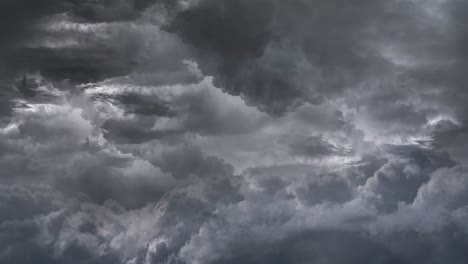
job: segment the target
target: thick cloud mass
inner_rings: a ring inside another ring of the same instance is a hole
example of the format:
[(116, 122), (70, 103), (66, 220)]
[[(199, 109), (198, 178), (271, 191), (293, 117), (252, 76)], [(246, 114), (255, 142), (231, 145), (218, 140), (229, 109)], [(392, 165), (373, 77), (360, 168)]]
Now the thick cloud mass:
[(0, 1), (0, 263), (123, 264), (331, 263), (432, 264), (468, 264), (468, 117), (466, 79), (468, 34), (466, 14), (467, 4), (459, 0), (286, 0), (85, 0), (15, 0)]

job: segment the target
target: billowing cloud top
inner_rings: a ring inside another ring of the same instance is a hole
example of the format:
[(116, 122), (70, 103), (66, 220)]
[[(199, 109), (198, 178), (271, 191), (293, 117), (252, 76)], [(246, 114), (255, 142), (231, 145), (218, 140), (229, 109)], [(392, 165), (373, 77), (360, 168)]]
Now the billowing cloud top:
[(468, 264), (468, 91), (467, 86), (468, 3), (458, 0), (102, 0), (2, 0), (0, 10), (0, 263), (188, 264), (345, 263), (401, 263)]

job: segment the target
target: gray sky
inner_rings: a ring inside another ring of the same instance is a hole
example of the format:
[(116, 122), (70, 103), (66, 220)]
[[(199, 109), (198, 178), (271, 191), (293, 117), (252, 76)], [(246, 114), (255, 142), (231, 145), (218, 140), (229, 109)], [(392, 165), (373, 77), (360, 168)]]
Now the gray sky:
[(468, 264), (468, 95), (466, 71), (468, 64), (468, 3), (458, 0), (88, 0), (2, 0), (0, 6), (0, 263), (37, 264), (108, 264), (207, 264), (398, 263)]

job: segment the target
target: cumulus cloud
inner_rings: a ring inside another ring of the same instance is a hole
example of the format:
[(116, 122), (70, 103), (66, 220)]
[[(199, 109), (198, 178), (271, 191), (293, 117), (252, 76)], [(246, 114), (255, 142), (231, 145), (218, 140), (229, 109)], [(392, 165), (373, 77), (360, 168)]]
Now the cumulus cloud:
[(456, 0), (325, 1), (228, 0), (168, 0), (5, 1), (0, 6), (0, 263), (40, 263), (205, 264), (240, 263), (467, 263), (468, 224), (467, 112), (465, 83), (466, 53), (465, 4)]

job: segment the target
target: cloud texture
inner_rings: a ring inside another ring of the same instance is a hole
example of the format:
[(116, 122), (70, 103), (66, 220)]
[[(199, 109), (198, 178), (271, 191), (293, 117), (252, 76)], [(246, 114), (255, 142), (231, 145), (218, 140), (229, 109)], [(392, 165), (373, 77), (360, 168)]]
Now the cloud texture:
[(344, 263), (468, 263), (468, 114), (465, 69), (468, 64), (466, 4), (458, 0), (318, 0), (314, 1), (296, 0), (117, 0), (55, 1), (5, 0), (0, 5), (0, 263), (36, 264), (63, 263), (125, 264)]

